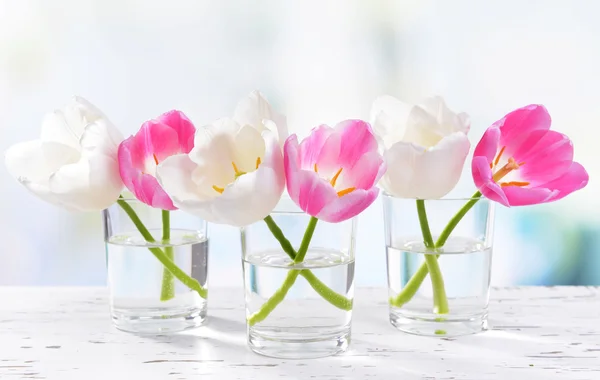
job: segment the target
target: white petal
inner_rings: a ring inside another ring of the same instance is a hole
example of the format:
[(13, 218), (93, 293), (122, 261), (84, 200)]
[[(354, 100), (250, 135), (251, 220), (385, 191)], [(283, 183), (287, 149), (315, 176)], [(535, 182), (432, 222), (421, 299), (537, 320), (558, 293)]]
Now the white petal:
[(57, 142), (79, 150), (79, 141), (87, 125), (96, 121), (103, 119), (107, 120), (100, 110), (86, 100), (80, 97), (75, 97), (61, 110), (57, 110), (47, 115), (42, 123), (41, 140), (48, 142)]
[(198, 165), (191, 160), (187, 154), (179, 154), (168, 157), (157, 168), (157, 178), (162, 187), (171, 198), (175, 206), (183, 211), (197, 215), (208, 221), (213, 221), (217, 218), (211, 212), (212, 199), (219, 195), (215, 190), (205, 191), (198, 186), (194, 180), (194, 172), (198, 170)]
[(242, 127), (231, 119), (220, 119), (209, 125), (202, 128), (198, 129), (195, 135), (195, 145), (189, 155), (190, 159), (198, 165), (198, 169), (194, 173), (194, 179), (199, 186), (203, 186), (209, 189), (214, 185), (223, 188), (235, 179), (235, 172), (232, 165), (236, 158), (235, 153), (235, 136)]
[(261, 158), (262, 161), (265, 151), (265, 143), (261, 134), (258, 130), (248, 125), (244, 125), (238, 132), (234, 138), (235, 149), (234, 160), (239, 170), (246, 173), (256, 170), (257, 158)]
[(412, 106), (406, 104), (391, 96), (385, 95), (377, 98), (373, 103), (371, 110), (371, 119), (373, 128), (378, 138), (384, 143), (386, 147), (390, 147), (394, 143), (401, 140), (404, 135), (406, 127), (406, 123), (411, 110)]
[(381, 185), (387, 193), (397, 197), (427, 199), (437, 199), (442, 197), (452, 190), (460, 178), (465, 160), (468, 154), (470, 146), (467, 136), (463, 133), (458, 132), (445, 137), (434, 147), (427, 149), (410, 143), (400, 142), (393, 145), (384, 155), (388, 169), (381, 181)]
[(234, 119), (241, 125), (249, 125), (255, 128), (260, 132), (266, 130), (270, 130), (277, 134), (280, 144), (283, 145), (283, 143), (288, 136), (287, 120), (285, 116), (275, 111), (263, 95), (258, 91), (254, 91), (239, 102), (234, 112)]
[(122, 134), (107, 119), (100, 119), (87, 125), (80, 140), (81, 149), (83, 154), (93, 154), (100, 153), (117, 159), (119, 145), (123, 140)]
[(117, 158), (98, 153), (85, 155), (77, 163), (63, 166), (51, 176), (49, 183), (50, 190), (61, 203), (79, 211), (97, 211), (105, 209), (114, 203), (121, 193), (123, 186), (119, 173)]
[(448, 108), (443, 98), (438, 96), (435, 96), (424, 100), (418, 107), (420, 108), (430, 115), (436, 120), (438, 127), (443, 134), (446, 135), (456, 132), (462, 132), (466, 134), (468, 133), (470, 126), (470, 121), (468, 115), (464, 113), (457, 114)]
[(280, 178), (277, 172), (268, 166), (261, 167), (257, 170), (240, 177), (231, 185), (227, 187), (221, 196), (215, 198), (213, 209), (219, 220), (214, 222), (217, 223), (227, 224), (240, 227), (254, 223), (268, 216), (278, 203), (284, 188), (279, 186)]

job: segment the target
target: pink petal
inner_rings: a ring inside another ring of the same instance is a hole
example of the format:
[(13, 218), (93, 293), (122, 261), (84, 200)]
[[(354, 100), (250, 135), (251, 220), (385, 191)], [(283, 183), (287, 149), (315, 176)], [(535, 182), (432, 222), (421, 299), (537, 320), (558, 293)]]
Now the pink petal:
[[(123, 141), (119, 146), (118, 153), (119, 171), (121, 179), (125, 185), (140, 201), (153, 207), (169, 210), (174, 210), (176, 209), (171, 200), (161, 187), (156, 179), (149, 174), (143, 174), (142, 170), (133, 164), (133, 157), (132, 150), (135, 144), (135, 137), (133, 136)], [(138, 158), (142, 155), (138, 153)]]
[(300, 157), (300, 168), (307, 169), (313, 168), (318, 161), (319, 156), (328, 138), (335, 131), (326, 125), (322, 125), (315, 128), (311, 131), (311, 134), (300, 143), (299, 151)]
[(525, 163), (519, 170), (519, 173), (522, 178), (530, 183), (531, 187), (542, 185), (560, 176), (571, 167), (573, 158), (573, 146), (568, 137), (560, 133), (553, 131), (547, 131), (531, 149), (528, 153), (518, 160)]
[(296, 203), (299, 198), (299, 192), (300, 186), (297, 182), (296, 177), (293, 175), (300, 170), (299, 163), (299, 146), (296, 134), (291, 134), (286, 140), (284, 144), (284, 166), (287, 188), (290, 196)]
[(498, 147), (500, 139), (501, 132), (499, 128), (492, 126), (485, 131), (481, 139), (475, 148), (473, 155), (475, 157), (479, 157), (481, 156), (487, 158), (488, 164), (493, 162), (498, 152)]
[(292, 200), (305, 212), (312, 216), (316, 216), (325, 205), (338, 197), (335, 189), (326, 181), (320, 178), (318, 174), (312, 170), (303, 170), (299, 168), (299, 147), (296, 134), (292, 134), (286, 141), (284, 145), (284, 165), (288, 192)]
[(548, 201), (555, 201), (563, 198), (573, 192), (581, 189), (585, 187), (589, 180), (589, 176), (584, 167), (580, 164), (576, 162), (573, 162), (570, 168), (560, 177), (543, 185), (545, 187), (555, 192)]
[(376, 184), (386, 171), (386, 166), (382, 156), (377, 152), (371, 152), (362, 156), (354, 166), (345, 172), (344, 181), (337, 181), (340, 185), (339, 188), (354, 187), (358, 189), (369, 189)]
[(551, 122), (550, 116), (545, 107), (541, 105), (529, 105), (511, 112), (495, 123), (491, 127), (499, 127), (501, 132), (500, 146), (506, 146), (506, 154), (513, 155), (521, 150), (522, 145), (532, 144), (528, 139), (534, 131), (546, 131), (550, 128)]
[(133, 145), (130, 150), (132, 159), (132, 164), (140, 170), (145, 170), (147, 160), (154, 160), (154, 156), (160, 162), (172, 155), (180, 153), (179, 146), (178, 137), (175, 130), (168, 126), (157, 121), (152, 120), (144, 123), (139, 131), (133, 138)]
[(343, 167), (352, 167), (364, 154), (378, 150), (378, 144), (369, 124), (362, 120), (347, 120), (339, 123), (335, 126), (335, 130), (341, 134), (341, 148), (339, 154), (338, 163)]
[(295, 202), (303, 211), (312, 216), (318, 216), (322, 209), (327, 205), (338, 199), (335, 189), (326, 181), (313, 171), (301, 170), (292, 174), (293, 180), (292, 182), (299, 186), (297, 199), (293, 199)]
[(479, 191), (487, 198), (493, 201), (495, 201), (509, 207), (510, 203), (501, 187), (492, 180), (492, 171), (489, 165), (489, 162), (486, 157), (482, 156), (473, 157), (472, 164), (472, 173), (475, 184)]
[(194, 137), (196, 129), (190, 120), (183, 112), (176, 110), (172, 110), (163, 114), (157, 118), (159, 122), (168, 126), (174, 130), (178, 137), (179, 149), (179, 153), (189, 153), (194, 145)]
[(126, 187), (130, 190), (134, 189), (133, 180), (133, 176), (136, 176), (139, 170), (135, 170), (132, 163), (132, 159), (131, 148), (134, 142), (134, 136), (131, 136), (123, 141), (118, 148), (118, 156), (119, 170), (121, 178)]
[(507, 186), (502, 188), (509, 202), (510, 206), (521, 206), (532, 205), (546, 202), (552, 194), (551, 190), (544, 188), (532, 188), (513, 186)]
[(357, 215), (363, 211), (373, 203), (377, 197), (379, 192), (378, 188), (374, 187), (368, 190), (358, 189), (350, 193), (332, 200), (326, 204), (326, 205), (316, 217), (324, 221), (332, 223), (337, 223), (351, 218)]
[(142, 174), (140, 173), (133, 177), (133, 181), (134, 187), (133, 192), (137, 199), (153, 207), (165, 210), (176, 210), (177, 208), (173, 204), (170, 198), (162, 188), (155, 177), (148, 174)]

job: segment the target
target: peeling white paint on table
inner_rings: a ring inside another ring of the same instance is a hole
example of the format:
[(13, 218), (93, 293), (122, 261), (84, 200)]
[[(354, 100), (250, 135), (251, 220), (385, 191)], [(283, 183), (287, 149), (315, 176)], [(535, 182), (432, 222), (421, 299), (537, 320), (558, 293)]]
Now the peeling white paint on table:
[(418, 337), (400, 333), (389, 324), (385, 289), (357, 289), (356, 296), (351, 349), (347, 354), (323, 359), (297, 361), (272, 359), (253, 354), (246, 346), (242, 290), (238, 289), (214, 289), (210, 292), (208, 325), (198, 329), (171, 336), (138, 336), (118, 331), (112, 327), (108, 315), (105, 288), (0, 288), (1, 303), (0, 318), (0, 379), (54, 379), (63, 380), (128, 379), (136, 380), (239, 379), (247, 380), (294, 379), (351, 379), (370, 380), (374, 379), (501, 380), (550, 380), (555, 379), (600, 380), (600, 288), (580, 287), (559, 287), (555, 288), (511, 288), (493, 289), (490, 310), (490, 331), (482, 334), (452, 339)]

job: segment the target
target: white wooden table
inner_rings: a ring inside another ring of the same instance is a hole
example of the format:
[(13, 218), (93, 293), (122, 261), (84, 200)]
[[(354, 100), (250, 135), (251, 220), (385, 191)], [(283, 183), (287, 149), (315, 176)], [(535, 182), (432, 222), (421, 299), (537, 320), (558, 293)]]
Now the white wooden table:
[(600, 288), (563, 287), (559, 288), (520, 288), (492, 289), (490, 331), (482, 334), (454, 339), (417, 337), (401, 333), (392, 328), (387, 319), (386, 291), (382, 289), (358, 289), (356, 296), (351, 350), (346, 355), (316, 360), (276, 360), (253, 354), (246, 346), (242, 291), (238, 289), (212, 289), (210, 295), (209, 308), (210, 322), (204, 327), (177, 335), (148, 337), (126, 334), (113, 328), (108, 317), (105, 288), (0, 288), (0, 380), (33, 379), (83, 380), (106, 379), (154, 380), (213, 379), (223, 380), (348, 379), (372, 380), (453, 379), (550, 380), (555, 379), (600, 380)]

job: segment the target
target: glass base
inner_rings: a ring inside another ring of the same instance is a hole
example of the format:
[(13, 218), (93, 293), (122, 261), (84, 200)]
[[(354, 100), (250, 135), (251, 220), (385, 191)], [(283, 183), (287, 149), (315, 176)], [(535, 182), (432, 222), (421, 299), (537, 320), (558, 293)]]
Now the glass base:
[(114, 324), (117, 329), (127, 332), (139, 334), (167, 334), (174, 333), (201, 326), (206, 321), (206, 303), (204, 307), (182, 308), (159, 308), (137, 309), (112, 309), (112, 319)]
[(281, 332), (274, 334), (259, 333), (250, 328), (248, 335), (248, 344), (251, 350), (258, 354), (274, 358), (293, 359), (310, 359), (331, 356), (345, 352), (350, 344), (350, 328), (345, 329), (337, 333), (329, 334), (310, 339), (302, 338), (301, 334), (296, 338), (289, 338), (285, 339), (281, 337)]
[[(451, 316), (431, 315), (419, 317), (412, 315), (405, 315), (395, 310), (390, 313), (390, 323), (399, 330), (406, 333), (423, 336), (448, 337), (454, 337), (479, 333), (488, 330), (488, 312), (470, 317), (457, 318)], [(448, 319), (443, 320), (444, 316)]]

